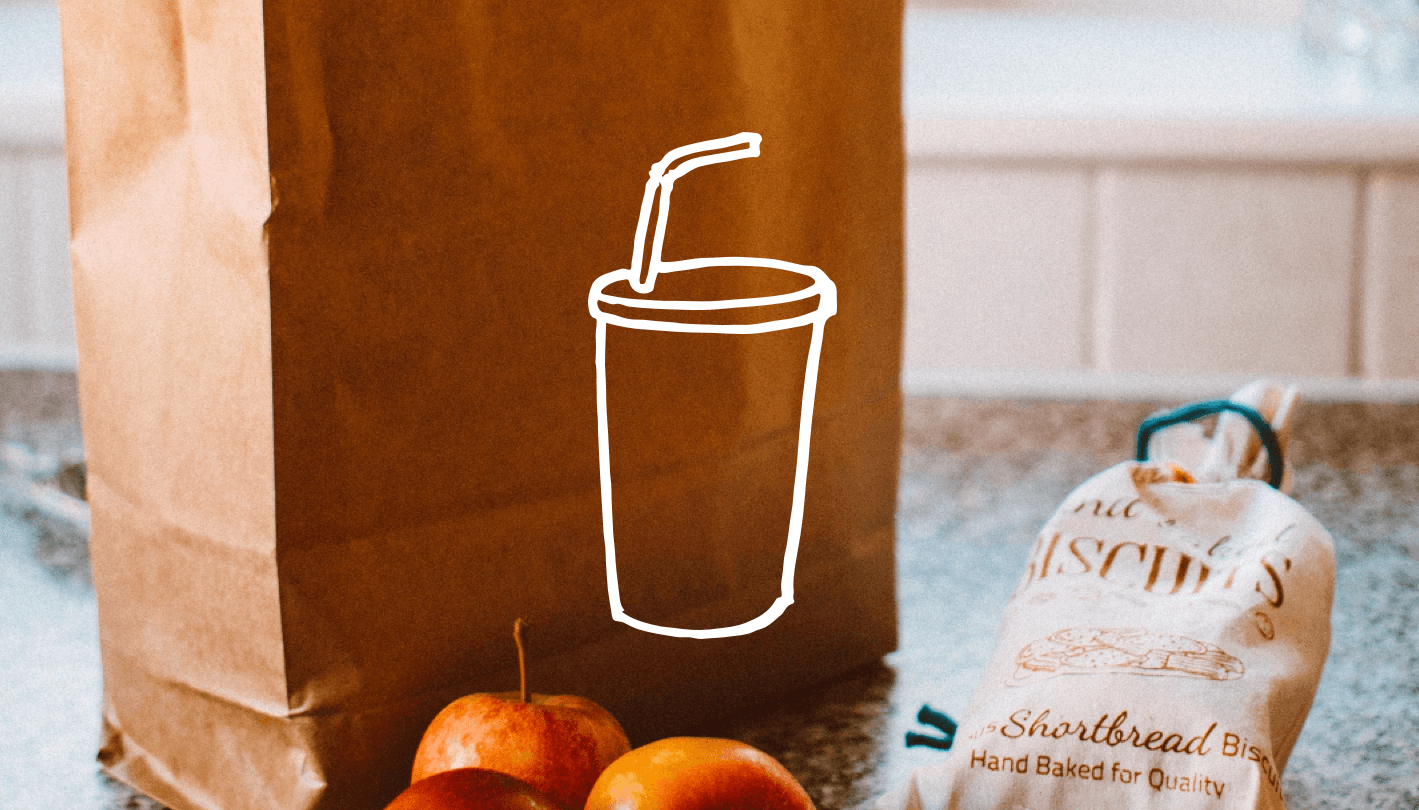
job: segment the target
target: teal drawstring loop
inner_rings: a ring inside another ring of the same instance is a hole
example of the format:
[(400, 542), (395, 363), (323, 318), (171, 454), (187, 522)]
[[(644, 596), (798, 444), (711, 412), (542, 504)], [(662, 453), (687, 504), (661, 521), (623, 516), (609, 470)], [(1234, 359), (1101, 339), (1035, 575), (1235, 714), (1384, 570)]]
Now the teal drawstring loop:
[(1149, 440), (1156, 431), (1177, 424), (1194, 420), (1226, 411), (1237, 413), (1246, 418), (1258, 434), (1267, 453), (1270, 469), (1269, 483), (1273, 488), (1280, 489), (1284, 472), (1283, 456), (1278, 437), (1267, 420), (1254, 409), (1230, 400), (1219, 399), (1200, 402), (1183, 406), (1172, 411), (1146, 419), (1139, 425), (1136, 447), (1136, 460), (1140, 462), (1147, 461)]
[(934, 748), (940, 750), (951, 750), (957, 728), (956, 722), (951, 718), (943, 713), (934, 710), (927, 705), (923, 705), (917, 716), (918, 722), (933, 727), (941, 733), (941, 737), (930, 736), (910, 731), (906, 733), (906, 747), (920, 746)]

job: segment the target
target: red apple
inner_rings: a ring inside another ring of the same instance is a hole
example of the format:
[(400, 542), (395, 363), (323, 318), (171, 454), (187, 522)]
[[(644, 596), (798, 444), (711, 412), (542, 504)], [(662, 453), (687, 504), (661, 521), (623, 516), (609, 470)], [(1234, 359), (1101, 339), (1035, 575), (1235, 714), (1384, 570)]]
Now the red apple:
[(815, 810), (806, 791), (778, 761), (762, 751), (739, 741), (711, 738), (679, 737), (660, 740), (632, 751), (616, 760), (602, 773), (586, 801), (585, 810)]
[(385, 810), (564, 810), (552, 800), (523, 781), (509, 775), (481, 768), (460, 768), (439, 773), (415, 783), (405, 789)]
[(496, 770), (523, 780), (566, 807), (581, 810), (592, 786), (606, 766), (631, 749), (625, 733), (612, 714), (585, 697), (530, 694), (527, 687), (526, 662), (521, 632), (523, 624), (520, 618), (513, 628), (518, 650), (521, 692), (481, 693), (461, 697), (444, 708), (429, 725), (416, 752), (412, 775), (414, 783), (436, 773), (457, 768), (474, 767)]

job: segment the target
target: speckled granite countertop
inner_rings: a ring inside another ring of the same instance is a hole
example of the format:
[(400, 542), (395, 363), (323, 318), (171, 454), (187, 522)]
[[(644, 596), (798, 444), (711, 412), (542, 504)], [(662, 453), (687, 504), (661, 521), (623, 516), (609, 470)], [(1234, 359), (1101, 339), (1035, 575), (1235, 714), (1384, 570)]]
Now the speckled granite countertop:
[[(877, 666), (808, 692), (774, 709), (699, 731), (746, 740), (779, 758), (806, 786), (821, 810), (863, 809), (916, 766), (940, 761), (947, 753), (903, 744), (922, 703), (960, 716), (990, 654), (999, 618), (1038, 529), (1072, 488), (1094, 473), (1130, 456), (1137, 422), (1166, 403), (966, 401), (918, 399), (907, 402), (898, 541), (900, 649)], [(1293, 496), (1332, 531), (1338, 559), (1332, 650), (1316, 700), (1283, 779), (1290, 810), (1414, 810), (1419, 807), (1419, 405), (1303, 404), (1290, 449), (1297, 473)], [(39, 518), (11, 493), (0, 516), (0, 729), (0, 805), (21, 808), (150, 808), (158, 806), (99, 775), (93, 760), (100, 684), (93, 597), (86, 578), (87, 553), (80, 538)], [(70, 381), (62, 375), (14, 376), (0, 375), (0, 441), (19, 441), (56, 458), (78, 447)]]
[[(947, 753), (903, 745), (907, 730), (925, 731), (914, 718), (923, 702), (959, 718), (986, 666), (1000, 617), (1040, 527), (1073, 487), (1103, 468), (1132, 457), (1136, 424), (1156, 409), (1180, 403), (1046, 402), (980, 402), (916, 400), (907, 402), (899, 509), (898, 569), (901, 647), (880, 666), (803, 697), (793, 704), (722, 729), (776, 755), (808, 785), (821, 810), (858, 810), (901, 781), (913, 767), (941, 761)], [(1314, 705), (1284, 775), (1283, 790), (1291, 810), (1414, 810), (1419, 807), (1419, 406), (1303, 403), (1289, 450), (1297, 471), (1292, 495), (1329, 529), (1336, 543), (1337, 567), (1332, 648)]]

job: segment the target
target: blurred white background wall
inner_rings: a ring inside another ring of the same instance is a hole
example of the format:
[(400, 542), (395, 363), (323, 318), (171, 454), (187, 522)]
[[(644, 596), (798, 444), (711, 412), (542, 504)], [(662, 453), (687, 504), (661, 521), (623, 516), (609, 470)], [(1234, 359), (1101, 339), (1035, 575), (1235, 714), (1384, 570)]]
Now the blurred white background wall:
[(63, 147), (62, 83), (57, 12), (53, 2), (0, 0), (0, 368), (74, 368), (75, 357), (67, 243), (67, 197)]
[[(1300, 45), (1301, 0), (913, 0), (907, 14), (904, 101), (907, 119), (907, 317), (903, 385), (909, 394), (1186, 397), (1223, 393), (1245, 379), (1264, 374), (1299, 381), (1313, 397), (1419, 399), (1419, 85), (1320, 67)], [(0, 0), (0, 367), (75, 368), (68, 262), (59, 30), (53, 0)]]
[[(1303, 43), (1302, 26), (1327, 0), (1144, 3), (1110, 0), (919, 0), (909, 9), (906, 29), (907, 205), (907, 321), (903, 384), (907, 393), (1188, 398), (1220, 394), (1255, 376), (1295, 380), (1311, 398), (1419, 399), (1419, 47), (1385, 63), (1360, 54), (1325, 60)], [(1380, 41), (1353, 29), (1343, 33), (1365, 48)], [(1388, 0), (1335, 0), (1367, 11)], [(1419, 17), (1401, 33), (1419, 45)]]

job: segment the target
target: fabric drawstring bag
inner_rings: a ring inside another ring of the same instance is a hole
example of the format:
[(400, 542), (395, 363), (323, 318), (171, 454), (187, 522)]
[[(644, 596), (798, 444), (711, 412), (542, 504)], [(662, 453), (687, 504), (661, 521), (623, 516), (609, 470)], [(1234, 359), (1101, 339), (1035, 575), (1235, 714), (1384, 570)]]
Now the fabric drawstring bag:
[[(876, 804), (876, 810), (1048, 810), (1052, 808), (1285, 808), (1280, 777), (1309, 710), (1328, 651), (1335, 564), (1332, 541), (1323, 527), (1287, 494), (1292, 477), (1285, 458), (1297, 392), (1259, 381), (1222, 400), (1200, 403), (1150, 418), (1139, 429), (1137, 459), (1100, 472), (1072, 492), (1043, 528), (1004, 616), (994, 652), (944, 763), (919, 769)], [(1195, 420), (1215, 413), (1218, 421), (1209, 437)]]

